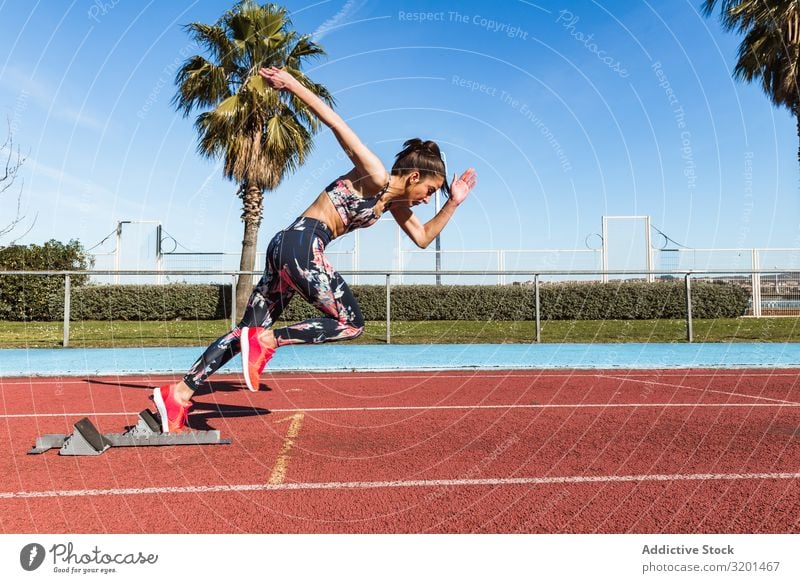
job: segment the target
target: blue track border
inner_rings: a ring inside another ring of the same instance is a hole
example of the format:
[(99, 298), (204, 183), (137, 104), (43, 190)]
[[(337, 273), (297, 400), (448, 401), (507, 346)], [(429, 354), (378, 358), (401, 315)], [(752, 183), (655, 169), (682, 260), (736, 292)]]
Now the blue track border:
[[(631, 344), (508, 344), (361, 345), (331, 344), (315, 346), (289, 346), (280, 349), (268, 366), (271, 372), (389, 371), (404, 370), (548, 369), (773, 368), (800, 368), (800, 343), (704, 343), (680, 344), (639, 343)], [(0, 349), (0, 377), (183, 374), (203, 351), (198, 347), (174, 348), (130, 348), (108, 349), (72, 348), (60, 349)], [(240, 373), (241, 361), (237, 357), (218, 373)]]

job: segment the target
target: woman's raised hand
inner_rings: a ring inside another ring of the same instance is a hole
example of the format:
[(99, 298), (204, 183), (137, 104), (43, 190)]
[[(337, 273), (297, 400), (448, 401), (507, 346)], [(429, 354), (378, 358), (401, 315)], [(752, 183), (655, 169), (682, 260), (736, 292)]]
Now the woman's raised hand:
[(276, 67), (270, 67), (268, 68), (261, 68), (258, 72), (265, 80), (270, 87), (277, 90), (287, 89), (290, 84), (296, 81), (296, 80), (291, 74), (284, 70)]
[(458, 178), (454, 175), (452, 183), (450, 185), (450, 198), (454, 203), (459, 204), (464, 201), (477, 182), (477, 175), (474, 168), (469, 168)]

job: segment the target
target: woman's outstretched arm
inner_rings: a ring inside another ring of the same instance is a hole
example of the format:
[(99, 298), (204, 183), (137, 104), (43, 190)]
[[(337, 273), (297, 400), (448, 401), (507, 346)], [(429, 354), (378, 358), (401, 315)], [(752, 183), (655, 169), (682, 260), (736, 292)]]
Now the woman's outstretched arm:
[(450, 186), (451, 195), (437, 214), (426, 223), (422, 223), (408, 206), (389, 206), (393, 217), (398, 224), (417, 246), (424, 249), (438, 236), (455, 212), (456, 208), (464, 201), (477, 183), (477, 174), (473, 168), (470, 168), (459, 177), (454, 179)]
[(388, 178), (388, 174), (380, 159), (367, 148), (356, 134), (335, 111), (289, 73), (282, 69), (272, 67), (259, 69), (259, 73), (270, 87), (277, 90), (283, 90), (291, 92), (306, 104), (321, 121), (331, 129), (345, 152), (353, 163), (362, 179), (368, 181), (374, 189), (379, 189), (384, 186)]

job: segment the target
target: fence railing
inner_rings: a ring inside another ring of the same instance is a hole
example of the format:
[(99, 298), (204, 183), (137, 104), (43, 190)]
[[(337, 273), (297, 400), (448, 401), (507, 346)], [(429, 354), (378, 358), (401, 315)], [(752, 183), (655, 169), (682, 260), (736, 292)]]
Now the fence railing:
[[(447, 270), (494, 270), (499, 274), (493, 283), (504, 284), (506, 270), (599, 270), (598, 276), (605, 270), (618, 268), (648, 270), (696, 271), (710, 270), (749, 271), (762, 269), (800, 271), (800, 248), (667, 248), (668, 240), (664, 241), (664, 247), (646, 246), (639, 254), (628, 248), (623, 257), (616, 256), (622, 249), (603, 249), (603, 237), (598, 234), (600, 246), (568, 249), (535, 249), (503, 248), (479, 249), (408, 249), (401, 246), (402, 230), (389, 218), (378, 221), (396, 229), (397, 235), (390, 247), (383, 247), (388, 241), (381, 243), (382, 252), (376, 256), (372, 251), (376, 247), (361, 244), (357, 230), (348, 248), (345, 241), (336, 240), (326, 250), (326, 256), (342, 270)], [(184, 270), (237, 270), (242, 252), (202, 252), (166, 251), (158, 244), (155, 256), (141, 247), (135, 257), (127, 253), (123, 259), (119, 241), (115, 251), (93, 253), (96, 269), (120, 269), (123, 264), (129, 269)], [(257, 255), (256, 265), (264, 265), (265, 254), (262, 250)], [(356, 274), (352, 283), (362, 283)]]
[[(734, 282), (746, 287), (752, 286), (750, 314), (757, 317), (765, 315), (800, 315), (800, 271), (794, 272), (763, 270), (733, 271), (729, 270), (665, 271), (592, 270), (520, 271), (515, 270), (489, 271), (404, 270), (400, 271), (370, 270), (343, 271), (341, 275), (381, 276), (385, 278), (386, 310), (386, 342), (391, 344), (391, 288), (393, 283), (405, 276), (429, 276), (435, 280), (443, 276), (515, 276), (528, 277), (534, 297), (535, 323), (535, 336), (531, 342), (541, 343), (541, 313), (540, 288), (544, 278), (559, 278), (563, 283), (565, 276), (584, 281), (591, 276), (602, 276), (604, 280), (614, 277), (616, 282), (628, 280), (683, 279), (686, 298), (686, 342), (693, 342), (691, 284), (693, 279), (697, 281)], [(71, 307), (71, 278), (77, 276), (114, 276), (143, 277), (155, 275), (172, 275), (181, 277), (204, 276), (231, 278), (231, 325), (235, 327), (237, 321), (235, 294), (237, 279), (243, 276), (254, 278), (263, 274), (258, 271), (156, 270), (22, 271), (0, 271), (0, 276), (59, 276), (64, 278), (63, 346), (69, 346)], [(767, 288), (775, 292), (765, 296), (763, 287), (765, 280)]]

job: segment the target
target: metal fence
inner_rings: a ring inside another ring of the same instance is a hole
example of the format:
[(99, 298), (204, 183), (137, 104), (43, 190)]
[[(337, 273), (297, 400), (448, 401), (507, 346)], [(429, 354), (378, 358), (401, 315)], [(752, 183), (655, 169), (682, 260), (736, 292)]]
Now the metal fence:
[[(648, 273), (716, 271), (750, 272), (768, 269), (773, 274), (800, 272), (800, 248), (675, 248), (647, 246), (641, 258), (616, 257), (600, 237), (601, 247), (570, 249), (516, 249), (503, 248), (481, 249), (430, 249), (403, 248), (400, 228), (394, 225), (396, 232), (387, 248), (385, 240), (369, 246), (362, 245), (358, 230), (349, 241), (335, 240), (326, 250), (326, 255), (339, 269), (353, 274), (353, 283), (375, 283), (360, 273), (390, 271), (396, 272), (483, 271), (488, 273), (480, 283), (511, 283), (509, 272), (548, 272), (557, 273), (583, 271), (590, 274), (586, 278), (604, 281), (608, 278), (604, 273), (614, 269), (641, 270)], [(115, 251), (92, 253), (95, 270), (119, 270), (124, 268), (130, 270), (156, 270), (150, 281), (158, 283), (169, 277), (168, 272), (181, 270), (212, 272), (238, 270), (240, 252), (213, 252), (209, 253), (166, 251), (160, 246), (154, 256), (122, 257), (119, 241)], [(265, 263), (265, 252), (256, 254), (256, 266), (260, 268)], [(397, 283), (414, 283), (403, 280), (403, 274), (397, 276)], [(452, 277), (443, 283), (460, 283)], [(380, 249), (377, 260), (373, 255), (376, 248)], [(392, 221), (379, 221), (388, 224)]]
[[(734, 273), (727, 271), (608, 271), (586, 270), (562, 271), (410, 271), (385, 271), (363, 270), (358, 271), (341, 271), (342, 275), (380, 277), (384, 280), (386, 303), (386, 342), (391, 344), (391, 287), (403, 278), (410, 276), (419, 276), (438, 282), (445, 276), (484, 278), (490, 276), (521, 278), (531, 285), (531, 292), (534, 297), (535, 321), (535, 337), (530, 340), (537, 343), (541, 342), (541, 316), (540, 287), (544, 282), (567, 281), (607, 280), (613, 278), (617, 281), (650, 281), (683, 280), (686, 293), (686, 337), (688, 342), (693, 342), (691, 282), (724, 282), (738, 284), (752, 292), (748, 313), (753, 316), (800, 315), (800, 271), (790, 273), (765, 270)], [(228, 279), (231, 284), (232, 326), (236, 325), (235, 294), (236, 283), (239, 277), (259, 278), (260, 272), (183, 270), (157, 271), (91, 270), (87, 271), (0, 271), (0, 276), (59, 276), (64, 278), (63, 346), (69, 346), (71, 307), (71, 278), (77, 276), (88, 276), (93, 279), (112, 277), (116, 280), (123, 278), (139, 279), (151, 276), (167, 276), (178, 278), (184, 282), (196, 277), (210, 277)]]

